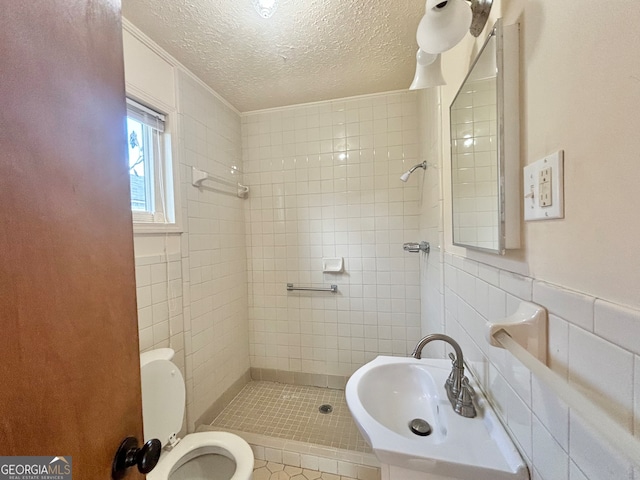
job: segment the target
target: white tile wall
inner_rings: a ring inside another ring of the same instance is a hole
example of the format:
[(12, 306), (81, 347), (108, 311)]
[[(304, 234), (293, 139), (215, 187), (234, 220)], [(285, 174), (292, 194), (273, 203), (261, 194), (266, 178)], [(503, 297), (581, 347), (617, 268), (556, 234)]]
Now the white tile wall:
[(573, 324), (581, 327), (586, 330), (593, 331), (594, 315), (594, 300), (592, 297), (568, 290), (543, 282), (535, 282), (533, 292), (533, 301), (545, 306), (551, 314), (555, 314)]
[[(442, 138), (439, 119), (440, 111), (440, 98), (438, 89), (424, 89), (418, 93), (419, 111), (419, 148), (420, 158), (427, 159), (428, 167), (421, 183), (420, 204), (420, 239), (430, 242), (431, 253), (422, 259), (420, 275), (422, 313), (421, 326), (422, 333), (444, 333), (444, 283), (443, 278), (444, 274), (443, 253), (441, 247), (444, 243), (442, 222), (443, 204), (441, 181), (441, 171), (435, 160), (440, 156)], [(444, 346), (432, 341), (424, 350), (425, 355), (440, 357), (444, 355)]]
[(589, 480), (576, 465), (572, 460), (570, 463), (570, 472), (569, 476), (570, 480)]
[[(580, 387), (613, 418), (630, 431), (638, 434), (640, 385), (638, 380), (640, 364), (634, 334), (640, 323), (640, 312), (577, 292), (500, 270), (497, 279), (492, 268), (450, 254), (445, 254), (445, 290), (446, 332), (459, 341), (466, 355), (473, 359), (473, 367), (485, 390), (492, 399), (537, 478), (545, 480), (562, 479), (633, 479), (633, 466), (612, 449), (538, 379), (504, 350), (487, 346), (484, 336), (478, 329), (478, 323), (497, 316), (483, 314), (488, 308), (482, 298), (487, 289), (496, 288), (485, 280), (499, 281), (501, 295), (495, 308), (496, 314), (505, 309), (507, 315), (514, 311), (520, 299), (532, 299), (551, 311), (549, 322), (549, 367)], [(478, 276), (468, 272), (478, 271)]]
[(177, 255), (159, 256), (135, 257), (138, 311), (138, 322), (140, 349), (141, 353), (155, 348), (171, 347), (176, 351), (175, 362), (184, 372), (184, 330), (181, 257)]
[(571, 414), (570, 419), (570, 442), (569, 453), (572, 459), (578, 467), (589, 480), (612, 479), (631, 480), (633, 476), (632, 465), (608, 444), (578, 416)]
[(182, 241), (182, 259), (183, 273), (187, 399), (189, 428), (230, 387), (249, 370), (249, 346), (248, 341), (246, 255), (245, 251), (244, 200), (222, 192), (234, 192), (227, 187), (218, 187), (209, 181), (210, 188), (197, 189), (191, 185), (191, 167), (195, 166), (210, 173), (232, 180), (242, 181), (241, 134), (240, 116), (223, 103), (207, 89), (181, 71), (178, 80), (178, 96), (181, 143), (180, 164), (182, 201), (185, 230)]
[(638, 312), (612, 303), (601, 300), (595, 300), (595, 307), (594, 315), (595, 327), (595, 333), (613, 343), (638, 355), (640, 354), (640, 322), (638, 318)]
[(633, 404), (633, 354), (605, 340), (575, 326), (569, 326), (569, 381), (590, 391), (592, 399), (604, 409), (622, 425), (632, 430)]
[(535, 413), (535, 421), (539, 422), (548, 429), (550, 434), (563, 450), (568, 451), (569, 439), (569, 410), (566, 404), (560, 399), (554, 396), (553, 394), (544, 383), (533, 377), (532, 380), (532, 409)]
[(539, 473), (541, 478), (552, 480), (568, 480), (569, 476), (569, 459), (565, 451), (551, 435), (541, 422), (534, 416), (533, 427), (533, 457), (545, 460), (535, 464), (535, 468)]
[(191, 185), (191, 166), (196, 167), (219, 176), (239, 180), (242, 170), (241, 145), (241, 123), (239, 115), (221, 102), (208, 90), (178, 68), (178, 114), (179, 159), (184, 230), (181, 240), (182, 253), (171, 256), (167, 260), (164, 256), (136, 258), (136, 275), (138, 300), (140, 351), (169, 346), (177, 350), (174, 359), (185, 375), (187, 391), (187, 418), (189, 430), (193, 430), (194, 424), (220, 396), (249, 370), (245, 231), (244, 226), (243, 200), (225, 193), (233, 190), (226, 187), (197, 189)]
[[(402, 242), (419, 241), (418, 218), (419, 200), (417, 187), (422, 175), (421, 169), (405, 184), (399, 180), (400, 174), (419, 161), (416, 93), (408, 92), (333, 101), (243, 115), (243, 162), (246, 182), (252, 189), (246, 210), (251, 362), (252, 367), (334, 375), (347, 375), (378, 354), (407, 354), (420, 337), (419, 255), (404, 253)], [(307, 286), (338, 285), (339, 293), (286, 293), (287, 282)], [(323, 257), (345, 257), (345, 273), (323, 275), (321, 263)]]

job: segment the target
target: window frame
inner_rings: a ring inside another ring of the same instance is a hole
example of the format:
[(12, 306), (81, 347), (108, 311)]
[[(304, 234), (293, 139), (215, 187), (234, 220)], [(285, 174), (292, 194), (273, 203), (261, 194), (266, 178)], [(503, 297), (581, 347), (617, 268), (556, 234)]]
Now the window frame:
[[(164, 130), (160, 144), (162, 155), (158, 156), (153, 155), (153, 164), (154, 194), (153, 201), (155, 205), (163, 203), (159, 186), (163, 184), (165, 193), (164, 206), (164, 214), (161, 209), (157, 209), (154, 213), (138, 211), (131, 209), (134, 234), (153, 234), (182, 233), (180, 198), (180, 183), (177, 153), (178, 149), (176, 144), (179, 118), (176, 110), (134, 88), (127, 88), (127, 98), (134, 102), (160, 114), (164, 115)], [(167, 218), (165, 222), (165, 212)]]

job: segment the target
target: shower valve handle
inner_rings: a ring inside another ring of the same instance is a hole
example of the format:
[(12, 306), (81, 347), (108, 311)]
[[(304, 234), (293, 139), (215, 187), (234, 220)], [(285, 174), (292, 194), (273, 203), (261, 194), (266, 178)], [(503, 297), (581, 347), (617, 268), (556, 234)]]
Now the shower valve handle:
[(419, 243), (414, 243), (410, 242), (403, 245), (403, 249), (408, 252), (415, 253), (423, 252), (428, 253), (430, 252), (430, 244), (424, 240)]

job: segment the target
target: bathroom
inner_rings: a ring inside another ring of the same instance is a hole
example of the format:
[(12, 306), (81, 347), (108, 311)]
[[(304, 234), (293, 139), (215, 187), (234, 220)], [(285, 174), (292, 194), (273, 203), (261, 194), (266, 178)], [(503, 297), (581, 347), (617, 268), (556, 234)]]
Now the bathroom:
[[(413, 53), (405, 60), (412, 65), (404, 86), (321, 98), (304, 91), (290, 93), (291, 103), (271, 104), (270, 85), (247, 85), (261, 95), (227, 98), (213, 85), (207, 85), (161, 46), (190, 42), (157, 26), (178, 13), (168, 8), (143, 16), (150, 3), (123, 0), (123, 38), (127, 95), (166, 113), (174, 161), (176, 226), (133, 225), (140, 352), (171, 345), (186, 381), (186, 431), (210, 424), (251, 379), (340, 389), (355, 370), (379, 355), (407, 356), (424, 333), (445, 332), (460, 343), (468, 359), (484, 360), (487, 393), (535, 479), (640, 479), (640, 470), (607, 446), (530, 372), (508, 377), (513, 358), (486, 356), (484, 340), (475, 334), (478, 323), (512, 314), (520, 299), (537, 303), (549, 310), (548, 363), (553, 371), (585, 390), (629, 432), (640, 435), (640, 317), (640, 263), (634, 253), (640, 220), (632, 202), (639, 173), (640, 67), (638, 60), (640, 5), (630, 0), (615, 2), (494, 1), (489, 26), (499, 17), (507, 24), (520, 23), (520, 162), (522, 167), (558, 150), (564, 150), (564, 219), (521, 223), (521, 247), (496, 256), (453, 245), (448, 109), (485, 37), (467, 37), (442, 56), (444, 87), (407, 91), (415, 63)], [(349, 478), (374, 479), (371, 465), (320, 456), (268, 447), (253, 449), (257, 460), (274, 460)], [(249, 186), (246, 198), (192, 185), (192, 167)], [(338, 292), (288, 292), (285, 284), (338, 286)], [(429, 255), (403, 252), (402, 243), (425, 240), (432, 245)], [(323, 274), (322, 258), (344, 258), (344, 272)], [(255, 18), (253, 28), (286, 15), (291, 2), (282, 1), (272, 19)], [(429, 164), (402, 183), (399, 175), (424, 159)], [(428, 346), (429, 356), (444, 357), (443, 346)], [(193, 54), (195, 66), (210, 75), (211, 70)], [(412, 37), (419, 19), (407, 27)]]

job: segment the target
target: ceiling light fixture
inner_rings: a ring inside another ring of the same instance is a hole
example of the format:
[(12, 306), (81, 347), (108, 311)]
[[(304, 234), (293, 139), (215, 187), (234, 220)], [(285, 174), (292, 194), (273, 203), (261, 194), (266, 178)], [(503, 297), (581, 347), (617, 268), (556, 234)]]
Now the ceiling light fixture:
[(277, 9), (278, 4), (278, 0), (252, 0), (252, 3), (255, 9), (262, 18), (270, 18), (274, 14)]
[(470, 28), (472, 21), (472, 14), (471, 9), (465, 0), (449, 0), (445, 1), (435, 0), (426, 0), (426, 11), (418, 26), (416, 37), (421, 50), (433, 54), (439, 54), (452, 48), (460, 42)]
[(409, 89), (414, 90), (418, 89), (429, 88), (446, 84), (442, 74), (441, 63), (441, 58), (440, 54), (430, 54), (418, 49), (416, 56), (416, 71), (414, 79)]
[(419, 24), (416, 35), (417, 42), (420, 48), (417, 55), (417, 64), (415, 77), (410, 89), (428, 88), (434, 86), (442, 85), (446, 83), (442, 77), (440, 65), (440, 54), (452, 48), (462, 40), (468, 30), (473, 36), (477, 37), (481, 34), (488, 19), (493, 0), (426, 0), (425, 7), (425, 14)]

